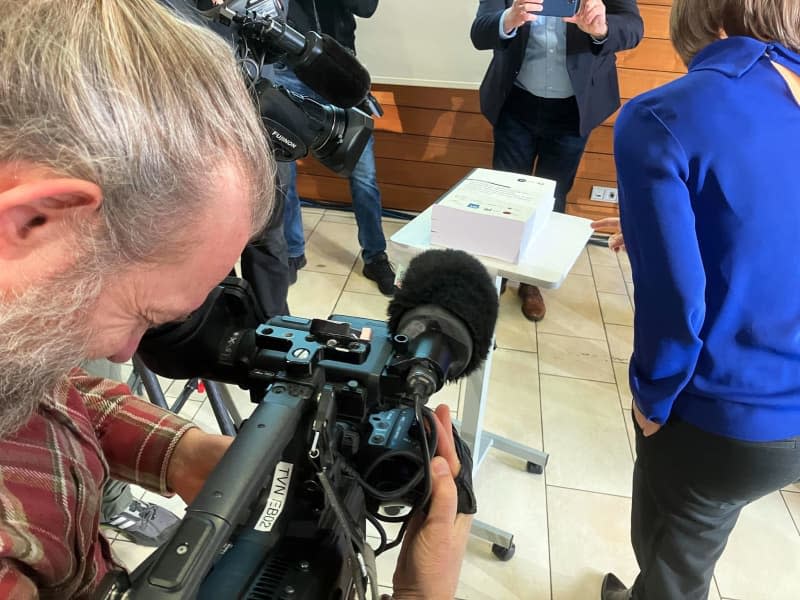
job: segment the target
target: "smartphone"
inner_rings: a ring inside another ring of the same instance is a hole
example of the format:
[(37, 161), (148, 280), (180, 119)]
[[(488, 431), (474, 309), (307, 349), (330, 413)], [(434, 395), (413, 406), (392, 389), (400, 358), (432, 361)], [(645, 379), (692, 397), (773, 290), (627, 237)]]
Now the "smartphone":
[(575, 15), (579, 9), (580, 5), (580, 0), (542, 0), (543, 11), (534, 13), (539, 16), (566, 17), (571, 17)]

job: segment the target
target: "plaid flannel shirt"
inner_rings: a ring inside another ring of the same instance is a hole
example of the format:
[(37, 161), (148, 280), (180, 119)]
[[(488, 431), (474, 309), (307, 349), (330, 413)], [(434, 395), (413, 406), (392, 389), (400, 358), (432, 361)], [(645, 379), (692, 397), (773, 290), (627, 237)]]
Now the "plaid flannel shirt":
[(133, 396), (126, 385), (90, 376), (76, 369), (62, 383), (54, 396), (56, 401), (42, 402), (31, 420), (17, 432), (0, 440), (0, 599), (50, 598), (59, 600), (88, 597), (109, 569), (116, 567), (110, 547), (99, 528), (103, 484), (109, 476), (140, 485), (157, 493), (168, 494), (166, 471), (173, 452), (183, 434), (193, 426), (190, 422)]

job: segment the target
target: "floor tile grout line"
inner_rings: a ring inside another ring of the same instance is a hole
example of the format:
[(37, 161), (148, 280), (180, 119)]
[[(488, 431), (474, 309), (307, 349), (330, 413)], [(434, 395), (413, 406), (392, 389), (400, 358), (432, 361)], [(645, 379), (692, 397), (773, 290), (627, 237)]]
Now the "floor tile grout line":
[[(336, 308), (341, 301), (350, 276), (355, 268), (360, 255), (360, 251), (356, 256), (356, 260), (351, 267), (348, 273), (345, 277), (344, 285), (342, 287), (332, 308), (332, 314), (336, 312)], [(352, 293), (357, 293), (356, 291)]]
[[(311, 229), (306, 239), (304, 239), (304, 251), (305, 249), (305, 245), (307, 242), (316, 231), (320, 224), (323, 220), (325, 215), (326, 210), (322, 210), (322, 214), (321, 214), (319, 219)], [(302, 217), (302, 211), (301, 213), (301, 219)]]
[(717, 592), (717, 597), (722, 598), (716, 576), (716, 574), (715, 574), (713, 575), (712, 576), (712, 583), (714, 586)]
[(631, 500), (631, 496), (627, 496), (619, 494), (576, 488), (562, 485), (554, 484), (546, 484), (546, 487), (564, 490), (584, 493), (591, 494), (596, 494), (609, 497)]
[[(542, 469), (542, 475), (544, 486), (544, 497), (546, 521), (545, 520), (547, 543), (548, 568), (550, 595), (550, 600), (553, 600), (553, 576), (551, 539), (550, 532), (550, 522), (549, 507), (547, 489), (547, 468), (545, 464)], [(543, 410), (543, 402), (541, 369), (539, 347), (539, 341), (538, 322), (535, 326), (537, 351), (536, 356), (539, 410), (540, 414), (541, 442), (542, 452), (546, 452)]]
[(381, 293), (374, 293), (357, 290), (351, 290), (343, 289), (341, 293), (347, 293), (358, 294), (363, 296), (378, 297), (384, 298), (387, 302), (391, 301), (391, 298)]
[[(636, 457), (629, 438), (626, 420), (626, 416), (623, 409), (619, 383), (617, 379), (617, 375), (616, 371), (613, 367), (614, 359), (609, 339), (608, 325), (603, 319), (603, 328), (605, 333), (609, 356), (611, 359), (613, 376), (618, 398), (618, 405), (627, 443), (634, 465), (636, 461)], [(590, 267), (592, 271), (592, 275), (595, 285), (595, 292), (597, 299), (599, 305), (600, 303), (599, 292), (597, 288), (597, 282), (594, 276), (594, 266), (591, 261), (590, 256)], [(619, 258), (615, 256), (615, 260), (619, 267)], [(602, 304), (601, 306), (601, 315), (602, 313)]]
[[(601, 341), (601, 338), (591, 338), (583, 336), (579, 336), (557, 333), (553, 333), (545, 331), (541, 333), (543, 335), (550, 335), (570, 338), (573, 339), (579, 339), (593, 341)], [(605, 329), (605, 322), (603, 322), (604, 327), (604, 331), (606, 331), (605, 339), (607, 342), (607, 332)], [(627, 327), (633, 327), (630, 325), (620, 325)], [(595, 292), (597, 295), (597, 291), (595, 287)], [(540, 334), (537, 330), (537, 336)], [(612, 325), (618, 325), (613, 323), (612, 323)], [(622, 362), (621, 360), (616, 362)], [(610, 354), (610, 348), (609, 351)]]
[(541, 335), (557, 336), (566, 338), (584, 340), (597, 342), (604, 341), (604, 338), (598, 338), (600, 337), (593, 338), (589, 337), (572, 335), (560, 333), (555, 333), (544, 331), (539, 332), (537, 329), (537, 348), (538, 346), (538, 336)]
[(790, 492), (783, 490), (779, 490), (780, 494), (786, 508), (789, 513), (790, 517), (793, 522), (798, 533), (800, 536), (800, 522), (797, 521), (788, 503), (786, 494), (790, 494), (795, 493), (800, 499), (800, 493), (794, 492)]
[(507, 350), (511, 351), (523, 353), (528, 354), (538, 354), (538, 352), (517, 348), (513, 348), (497, 344), (496, 350), (497, 349)]
[(579, 381), (591, 382), (598, 383), (602, 383), (610, 385), (616, 385), (616, 381), (607, 381), (596, 379), (583, 378), (549, 373), (544, 373), (540, 372), (539, 374), (540, 376), (545, 375), (549, 377), (555, 377), (563, 379), (567, 379)]

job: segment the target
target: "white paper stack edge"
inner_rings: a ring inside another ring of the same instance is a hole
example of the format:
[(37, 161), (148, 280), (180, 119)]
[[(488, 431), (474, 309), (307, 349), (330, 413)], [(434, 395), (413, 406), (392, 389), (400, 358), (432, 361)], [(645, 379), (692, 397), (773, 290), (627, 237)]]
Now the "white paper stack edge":
[(475, 169), (432, 207), (431, 243), (438, 246), (459, 249), (475, 254), (499, 259), (512, 263), (517, 263), (530, 242), (545, 225), (552, 211), (554, 203), (555, 181), (488, 169)]

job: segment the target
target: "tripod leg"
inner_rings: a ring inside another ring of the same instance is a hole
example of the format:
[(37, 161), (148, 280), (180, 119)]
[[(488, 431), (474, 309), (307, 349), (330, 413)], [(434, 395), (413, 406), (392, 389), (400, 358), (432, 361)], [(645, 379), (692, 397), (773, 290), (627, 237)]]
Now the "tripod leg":
[(134, 394), (141, 396), (144, 392), (141, 378), (138, 374), (134, 368), (129, 376), (127, 382), (128, 386)]
[(169, 411), (169, 408), (158, 380), (155, 374), (147, 368), (141, 359), (136, 354), (133, 358), (133, 363), (134, 369), (140, 378), (150, 402)]
[[(243, 419), (236, 405), (233, 400), (227, 385), (216, 382), (210, 382), (212, 383), (216, 393), (218, 393), (220, 399), (226, 408), (228, 413), (231, 417), (235, 428), (238, 432), (243, 422)], [(209, 383), (206, 379), (206, 384)]]
[(171, 408), (172, 412), (179, 413), (187, 401), (198, 386), (198, 379), (191, 379), (185, 384), (183, 389)]
[(232, 436), (236, 436), (236, 429), (230, 414), (225, 406), (219, 386), (216, 382), (205, 380), (206, 390), (207, 395), (221, 431), (224, 435)]

